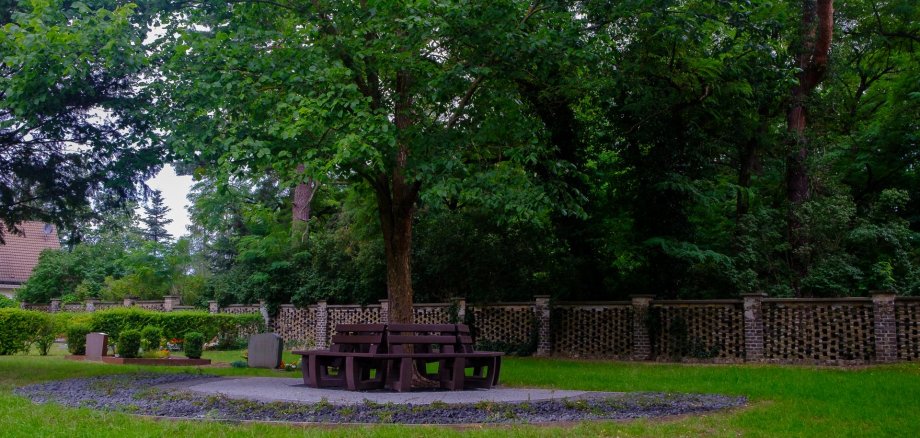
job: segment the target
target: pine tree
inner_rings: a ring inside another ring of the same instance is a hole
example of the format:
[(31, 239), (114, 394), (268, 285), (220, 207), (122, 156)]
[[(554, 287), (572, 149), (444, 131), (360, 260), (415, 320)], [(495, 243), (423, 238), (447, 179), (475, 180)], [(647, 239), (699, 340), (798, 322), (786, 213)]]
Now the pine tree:
[(165, 218), (170, 209), (164, 205), (164, 200), (160, 191), (155, 189), (148, 204), (144, 208), (145, 212), (145, 216), (142, 220), (145, 227), (144, 236), (146, 240), (157, 242), (159, 243), (171, 240), (173, 236), (166, 231), (165, 226), (172, 222), (172, 220)]

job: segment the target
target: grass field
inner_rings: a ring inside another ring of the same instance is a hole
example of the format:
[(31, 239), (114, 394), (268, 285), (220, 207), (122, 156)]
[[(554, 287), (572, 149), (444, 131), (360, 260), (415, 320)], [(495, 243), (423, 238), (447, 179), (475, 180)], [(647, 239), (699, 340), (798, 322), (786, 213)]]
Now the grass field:
[[(65, 436), (69, 437), (124, 436), (312, 436), (454, 436), (470, 434), (488, 436), (800, 436), (920, 436), (920, 364), (905, 364), (857, 369), (809, 368), (805, 367), (654, 364), (526, 358), (508, 358), (502, 370), (504, 385), (612, 391), (706, 392), (744, 395), (750, 398), (750, 407), (730, 412), (655, 421), (582, 423), (563, 427), (521, 426), (465, 429), (419, 426), (314, 427), (256, 424), (234, 424), (199, 421), (168, 421), (140, 418), (120, 413), (108, 413), (49, 405), (36, 405), (10, 392), (14, 387), (35, 382), (72, 377), (142, 371), (173, 372), (190, 370), (119, 366), (66, 361), (58, 350), (48, 357), (19, 355), (0, 357), (0, 436)], [(227, 375), (253, 375), (293, 377), (298, 375), (276, 371), (215, 367), (203, 369), (208, 373)], [(205, 356), (224, 363), (240, 358), (240, 352), (206, 352)]]

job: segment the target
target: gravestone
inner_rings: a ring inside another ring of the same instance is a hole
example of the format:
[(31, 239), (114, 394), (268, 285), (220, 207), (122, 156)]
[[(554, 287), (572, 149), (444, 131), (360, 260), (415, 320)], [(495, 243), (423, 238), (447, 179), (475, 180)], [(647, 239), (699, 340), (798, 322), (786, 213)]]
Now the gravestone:
[(250, 337), (248, 347), (248, 367), (277, 369), (281, 363), (283, 344), (283, 339), (278, 335), (274, 333), (262, 333)]
[(108, 335), (104, 333), (89, 333), (86, 337), (85, 355), (87, 359), (92, 359), (101, 360), (102, 356), (106, 356), (108, 351)]

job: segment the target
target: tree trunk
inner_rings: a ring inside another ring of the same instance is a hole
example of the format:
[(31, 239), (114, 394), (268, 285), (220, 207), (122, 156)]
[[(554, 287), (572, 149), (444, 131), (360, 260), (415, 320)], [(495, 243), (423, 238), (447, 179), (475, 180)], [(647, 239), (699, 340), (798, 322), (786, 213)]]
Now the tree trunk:
[(786, 161), (787, 166), (786, 181), (787, 189), (786, 193), (790, 208), (788, 216), (788, 229), (791, 252), (790, 263), (795, 276), (792, 284), (797, 296), (803, 295), (798, 284), (808, 271), (807, 259), (796, 252), (807, 243), (801, 231), (802, 225), (796, 215), (797, 207), (810, 197), (807, 163), (809, 150), (806, 132), (807, 124), (807, 99), (826, 74), (833, 27), (833, 0), (804, 0), (800, 34), (801, 42), (797, 50), (798, 82), (791, 90), (791, 104), (787, 113), (787, 130), (790, 140), (790, 146)]
[(419, 182), (407, 183), (405, 176), (409, 153), (409, 148), (401, 134), (415, 123), (411, 113), (412, 103), (410, 91), (411, 77), (408, 72), (399, 71), (396, 78), (394, 118), (397, 130), (397, 148), (392, 175), (378, 174), (375, 187), (382, 230), (384, 239), (387, 268), (387, 284), (389, 305), (388, 322), (397, 323), (412, 323), (414, 319), (411, 271), (412, 226), (413, 216), (420, 186)]
[[(311, 206), (312, 200), (318, 187), (318, 183), (311, 178), (305, 182), (298, 184), (295, 188), (293, 196), (292, 219), (292, 245), (297, 246), (303, 245), (307, 241), (309, 234), (309, 222), (311, 215)], [(298, 174), (304, 173), (304, 167), (301, 163), (297, 169)]]

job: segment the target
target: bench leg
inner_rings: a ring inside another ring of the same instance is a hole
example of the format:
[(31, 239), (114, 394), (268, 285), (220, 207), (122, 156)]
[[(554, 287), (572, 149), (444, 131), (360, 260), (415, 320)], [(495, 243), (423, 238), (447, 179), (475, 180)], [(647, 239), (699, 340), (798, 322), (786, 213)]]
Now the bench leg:
[(319, 388), (319, 377), (320, 369), (316, 355), (309, 356), (308, 365), (309, 373), (305, 367), (304, 372), (307, 386), (315, 388)]
[(492, 375), (491, 386), (497, 386), (499, 382), (499, 378), (501, 365), (501, 357), (497, 357), (492, 361), (493, 366), (488, 370)]
[(344, 370), (340, 370), (340, 372), (344, 372), (345, 376), (346, 384), (347, 389), (351, 391), (357, 391), (362, 374), (362, 368), (356, 362), (355, 357), (346, 357)]
[(411, 389), (413, 369), (415, 363), (414, 359), (404, 358), (399, 360), (398, 381), (396, 381), (393, 389), (399, 392), (403, 392), (410, 391)]

